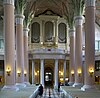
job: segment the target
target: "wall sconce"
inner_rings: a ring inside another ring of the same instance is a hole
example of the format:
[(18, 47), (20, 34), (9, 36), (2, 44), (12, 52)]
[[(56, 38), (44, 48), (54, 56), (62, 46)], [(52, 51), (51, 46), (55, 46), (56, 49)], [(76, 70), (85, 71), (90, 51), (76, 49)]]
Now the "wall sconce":
[(78, 69), (78, 75), (80, 78), (82, 71), (81, 73), (81, 69)]
[(11, 69), (8, 67), (6, 71), (8, 76), (10, 76), (11, 73)]
[(61, 72), (62, 71), (59, 71), (59, 75)]
[(24, 72), (24, 76), (26, 77), (27, 73), (28, 72)]
[(61, 72), (61, 76), (63, 76), (63, 72)]
[(35, 72), (35, 76), (37, 76), (37, 72)]
[(74, 70), (72, 70), (71, 73), (72, 76), (74, 76)]
[(39, 71), (36, 72), (39, 73)]
[(57, 45), (58, 43), (59, 42), (54, 43)]
[(43, 42), (41, 42), (41, 45), (43, 45)]
[(92, 77), (94, 72), (94, 69), (92, 68), (90, 68), (89, 71), (90, 76)]
[(60, 82), (63, 82), (63, 78), (60, 78)]
[(21, 72), (19, 71), (17, 73), (19, 78), (21, 76)]
[(61, 71), (59, 71), (59, 75), (61, 75), (62, 77), (63, 73), (62, 71)]

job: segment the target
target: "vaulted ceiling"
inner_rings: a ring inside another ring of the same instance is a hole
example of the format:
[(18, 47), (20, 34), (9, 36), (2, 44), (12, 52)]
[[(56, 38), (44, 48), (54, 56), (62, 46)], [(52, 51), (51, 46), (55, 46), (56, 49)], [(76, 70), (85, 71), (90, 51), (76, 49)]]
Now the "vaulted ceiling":
[[(34, 11), (35, 9), (35, 16), (37, 16), (43, 13), (47, 10), (49, 10), (53, 12), (55, 14), (61, 16), (65, 15), (64, 14), (63, 4), (61, 3), (65, 3), (65, 5), (67, 0), (27, 0), (27, 5), (26, 10), (30, 10), (29, 11), (33, 10)], [(100, 0), (96, 0), (96, 22), (100, 27)], [(3, 0), (0, 0), (0, 16), (4, 15), (3, 14)]]

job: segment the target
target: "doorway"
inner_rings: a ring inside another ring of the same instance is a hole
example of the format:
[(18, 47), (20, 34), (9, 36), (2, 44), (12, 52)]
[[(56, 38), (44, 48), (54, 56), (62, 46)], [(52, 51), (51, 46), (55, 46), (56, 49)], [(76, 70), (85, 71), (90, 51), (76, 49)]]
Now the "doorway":
[(45, 87), (53, 87), (53, 72), (51, 68), (50, 67), (46, 67), (48, 68), (45, 68)]

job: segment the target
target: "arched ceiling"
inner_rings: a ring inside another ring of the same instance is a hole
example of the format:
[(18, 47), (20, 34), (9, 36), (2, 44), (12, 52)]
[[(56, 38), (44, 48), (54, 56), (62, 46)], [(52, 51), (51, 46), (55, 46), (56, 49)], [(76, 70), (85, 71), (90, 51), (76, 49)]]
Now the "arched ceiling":
[[(68, 3), (66, 1), (68, 0), (27, 0), (27, 5), (26, 10), (30, 11), (33, 10), (34, 11), (35, 9), (35, 16), (41, 15), (43, 13), (48, 10), (52, 11), (54, 14), (61, 16), (65, 15), (64, 14), (63, 11), (64, 13), (63, 4), (61, 3), (66, 3), (64, 4)], [(96, 22), (100, 27), (100, 0), (96, 0)], [(3, 0), (0, 0), (0, 16), (4, 15), (3, 14)]]

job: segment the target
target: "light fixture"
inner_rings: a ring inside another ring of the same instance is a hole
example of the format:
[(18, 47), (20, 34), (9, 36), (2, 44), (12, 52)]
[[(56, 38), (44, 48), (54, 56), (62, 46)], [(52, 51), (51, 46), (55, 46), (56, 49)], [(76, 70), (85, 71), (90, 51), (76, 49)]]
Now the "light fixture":
[(61, 72), (62, 71), (59, 71), (59, 75)]
[(63, 81), (63, 78), (60, 78), (60, 81)]
[(58, 43), (59, 42), (55, 42), (56, 46)]
[(92, 77), (94, 72), (94, 69), (92, 68), (90, 68), (89, 71), (90, 76)]
[(80, 78), (82, 71), (81, 73), (81, 69), (78, 69), (78, 75)]
[(64, 79), (67, 81), (70, 79), (66, 78)]
[(19, 71), (17, 71), (18, 77), (22, 76), (21, 75), (21, 72)]
[(43, 42), (41, 42), (41, 45), (43, 45)]
[(35, 72), (35, 76), (37, 76), (37, 72)]
[(24, 75), (26, 78), (27, 73), (25, 70)]
[(74, 76), (74, 70), (72, 70), (71, 73), (72, 76)]
[(63, 72), (61, 72), (61, 75), (63, 75)]
[(8, 67), (6, 71), (8, 76), (10, 76), (11, 73), (11, 69)]

